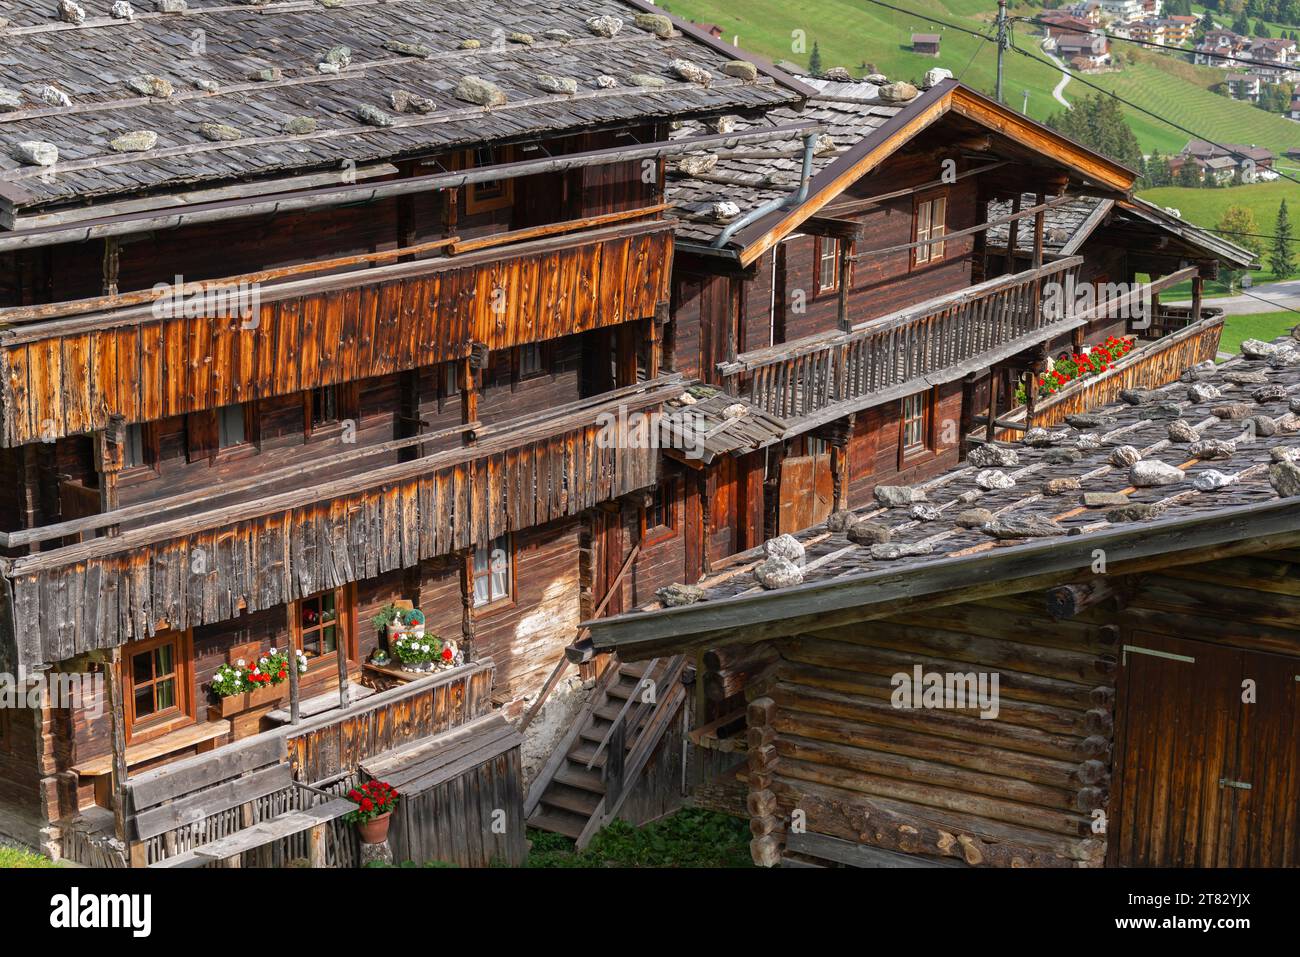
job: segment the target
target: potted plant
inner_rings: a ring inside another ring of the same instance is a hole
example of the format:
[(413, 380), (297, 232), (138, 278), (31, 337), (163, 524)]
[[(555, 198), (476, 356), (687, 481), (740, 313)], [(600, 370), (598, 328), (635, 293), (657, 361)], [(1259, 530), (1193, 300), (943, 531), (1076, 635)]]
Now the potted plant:
[(403, 612), (401, 618), (403, 625), (417, 638), (423, 637), (425, 632), (425, 616), (419, 609), (412, 609)]
[[(221, 717), (228, 717), (279, 700), (283, 693), (278, 687), (288, 680), (289, 655), (273, 648), (250, 664), (242, 658), (232, 664), (223, 664), (217, 670), (209, 684), (209, 690), (218, 698), (217, 711)], [(300, 675), (307, 671), (308, 663), (303, 651), (297, 650), (295, 656)]]
[(372, 780), (357, 788), (350, 789), (346, 797), (358, 807), (344, 816), (344, 820), (356, 824), (361, 842), (365, 844), (379, 844), (387, 839), (390, 818), (400, 802), (400, 793), (386, 782)]
[(383, 631), (390, 640), (401, 630), (401, 619), (402, 611), (395, 604), (390, 602), (379, 610), (370, 620), (377, 630)]
[(416, 636), (412, 634), (403, 634), (390, 641), (390, 649), (402, 663), (403, 671), (420, 672), (432, 670), (434, 660), (441, 654), (441, 643), (436, 636)]

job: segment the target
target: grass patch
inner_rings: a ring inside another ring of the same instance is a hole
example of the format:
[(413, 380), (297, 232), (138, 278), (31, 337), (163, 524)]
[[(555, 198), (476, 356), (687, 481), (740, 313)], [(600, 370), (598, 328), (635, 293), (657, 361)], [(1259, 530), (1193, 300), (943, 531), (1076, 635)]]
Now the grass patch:
[(750, 831), (745, 821), (710, 811), (688, 808), (637, 829), (619, 820), (607, 827), (581, 852), (575, 851), (573, 840), (552, 833), (532, 830), (528, 834), (532, 847), (525, 866), (531, 868), (737, 868), (753, 866), (749, 850)]
[(8, 846), (0, 845), (0, 869), (35, 868), (51, 868), (59, 866), (45, 856), (29, 851)]
[(1269, 341), (1286, 334), (1300, 321), (1300, 314), (1288, 311), (1242, 315), (1234, 315), (1226, 317), (1219, 347), (1220, 351), (1235, 354), (1240, 351), (1240, 342), (1251, 338)]

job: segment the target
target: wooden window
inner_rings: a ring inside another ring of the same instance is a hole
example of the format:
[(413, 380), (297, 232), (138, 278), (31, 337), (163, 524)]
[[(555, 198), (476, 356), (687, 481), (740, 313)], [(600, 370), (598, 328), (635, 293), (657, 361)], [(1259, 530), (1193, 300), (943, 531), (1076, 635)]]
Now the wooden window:
[(513, 542), (508, 534), (494, 540), (488, 545), (480, 546), (475, 549), (473, 559), (473, 584), (474, 588), (473, 603), (475, 608), (513, 599)]
[(218, 448), (223, 449), (231, 448), (248, 443), (247, 411), (244, 405), (237, 404), (222, 407), (217, 410), (218, 440)]
[(946, 196), (939, 196), (916, 202), (914, 216), (914, 242), (921, 242), (936, 240), (940, 241), (916, 247), (914, 251), (913, 263), (918, 264), (943, 260), (945, 244), (942, 239), (946, 232)]
[[(510, 207), (513, 203), (514, 185), (513, 180), (502, 179), (470, 184), (466, 192), (466, 214), (474, 215)], [(465, 154), (465, 167), (470, 169), (493, 166), (510, 160), (505, 151), (486, 146)]]
[(311, 395), (311, 415), (313, 428), (338, 421), (339, 417), (339, 398), (337, 386), (327, 386), (313, 389)]
[(677, 479), (673, 478), (665, 478), (652, 490), (650, 502), (641, 509), (641, 540), (644, 545), (650, 545), (675, 536), (679, 528), (678, 511)]
[(301, 600), (294, 604), (292, 625), (294, 638), (294, 648), (302, 650), (309, 663), (309, 668), (314, 667), (318, 661), (333, 661), (340, 648), (347, 654), (351, 614), (351, 606), (348, 589), (344, 587), (323, 592)]
[(926, 451), (928, 447), (930, 418), (929, 409), (929, 393), (923, 392), (906, 397), (902, 401), (901, 432), (901, 449), (904, 457)]
[(343, 385), (333, 385), (314, 388), (304, 393), (305, 432), (309, 436), (319, 430), (333, 426), (338, 426), (346, 419), (359, 417), (359, 390), (356, 382)]
[(518, 375), (520, 379), (525, 379), (540, 375), (545, 372), (545, 366), (542, 346), (538, 343), (531, 343), (518, 346)]
[(139, 424), (126, 425), (123, 447), (123, 468), (128, 469), (145, 467), (147, 464), (145, 450), (144, 426)]
[(833, 291), (839, 287), (839, 251), (840, 245), (837, 239), (823, 237), (818, 240), (817, 246), (818, 256), (818, 287), (820, 292)]
[(123, 649), (122, 662), (123, 701), (128, 741), (143, 735), (161, 734), (193, 721), (191, 686), (191, 664), (188, 632), (166, 632), (151, 639), (129, 644)]

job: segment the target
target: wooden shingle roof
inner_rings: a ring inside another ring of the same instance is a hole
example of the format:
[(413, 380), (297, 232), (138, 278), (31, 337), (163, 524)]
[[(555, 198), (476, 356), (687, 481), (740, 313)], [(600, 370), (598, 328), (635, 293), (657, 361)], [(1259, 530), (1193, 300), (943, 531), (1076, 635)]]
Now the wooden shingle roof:
[[(670, 167), (667, 194), (681, 220), (677, 235), (684, 240), (709, 246), (729, 223), (774, 199), (792, 195), (799, 188), (802, 171), (803, 141), (794, 135), (790, 140), (699, 152), (677, 161)], [(818, 92), (799, 113), (784, 107), (772, 111), (761, 121), (734, 120), (734, 128), (738, 131), (769, 125), (788, 125), (793, 122), (817, 122), (824, 127), (813, 163), (814, 176), (831, 166), (836, 159), (907, 108), (907, 103), (887, 103), (879, 98), (879, 87), (866, 82), (848, 83), (800, 78)], [(673, 134), (677, 139), (709, 132), (704, 123), (687, 123)], [(724, 203), (735, 204), (737, 215), (720, 215), (717, 206)]]
[[(276, 0), (255, 5), (206, 0), (138, 0), (131, 20), (112, 17), (110, 0), (75, 0), (83, 22), (61, 21), (54, 0), (19, 0), (8, 5), (9, 24), (0, 31), (0, 194), (18, 207), (314, 168), (318, 169), (639, 120), (759, 110), (798, 102), (802, 87), (761, 62), (754, 80), (725, 75), (722, 66), (742, 55), (690, 28), (665, 36), (637, 26), (635, 17), (656, 9), (638, 0), (488, 0), (473, 5), (449, 0)], [(488, 108), (457, 95), (457, 85), (470, 76), (491, 82), (505, 94), (505, 102)], [(28, 164), (13, 156), (19, 142), (53, 143), (59, 159), (52, 167)], [(149, 149), (120, 152), (121, 136), (142, 131), (157, 135)], [(611, 37), (588, 25), (594, 17), (618, 18), (622, 27)], [(416, 96), (420, 109), (396, 110), (392, 97), (399, 90)], [(688, 80), (670, 65), (681, 59), (708, 72)]]
[[(800, 603), (823, 610), (991, 581), (993, 574), (1014, 592), (1012, 567), (1025, 576), (1089, 564), (1095, 548), (1106, 548), (1115, 563), (1129, 551), (1160, 553), (1190, 547), (1199, 537), (1188, 531), (1204, 519), (1224, 525), (1205, 540), (1237, 540), (1256, 527), (1273, 529), (1272, 505), (1298, 523), (1295, 463), (1300, 462), (1300, 340), (1285, 337), (1271, 344), (1247, 342), (1251, 355), (1188, 370), (1179, 380), (1157, 390), (1128, 392), (1124, 400), (1027, 436), (1025, 441), (987, 447), (958, 468), (916, 487), (916, 502), (889, 506), (882, 501), (853, 512), (853, 521), (869, 521), (889, 536), (887, 547), (851, 542), (841, 522), (810, 527), (793, 536), (804, 546), (803, 584), (764, 591), (751, 573), (763, 556), (760, 549), (729, 559), (726, 568), (702, 579), (703, 598), (685, 607), (638, 612), (588, 623), (598, 648), (620, 647), (632, 658), (644, 651), (686, 646), (713, 630), (744, 628), (790, 616)], [(1166, 474), (1168, 485), (1134, 483), (1133, 457)], [(1282, 487), (1273, 483), (1274, 468), (1292, 470)], [(997, 574), (976, 566), (984, 560), (1008, 565)]]

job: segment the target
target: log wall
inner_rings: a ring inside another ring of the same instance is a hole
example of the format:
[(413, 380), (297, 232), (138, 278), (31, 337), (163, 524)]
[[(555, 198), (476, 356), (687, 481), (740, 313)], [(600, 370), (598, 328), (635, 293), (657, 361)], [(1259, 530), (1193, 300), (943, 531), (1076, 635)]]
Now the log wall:
[[(886, 849), (991, 866), (1098, 866), (1105, 856), (1105, 840), (1092, 835), (1090, 811), (1104, 806), (1109, 787), (1110, 735), (1117, 653), (1115, 633), (1090, 622), (1052, 622), (1032, 597), (949, 607), (798, 636), (778, 642), (781, 658), (773, 681), (763, 690), (771, 700), (764, 770), (782, 820), (798, 808), (805, 813), (808, 830)], [(904, 710), (893, 707), (891, 676), (919, 664), (926, 672), (998, 672), (1001, 711), (995, 720), (980, 719), (977, 708)]]

